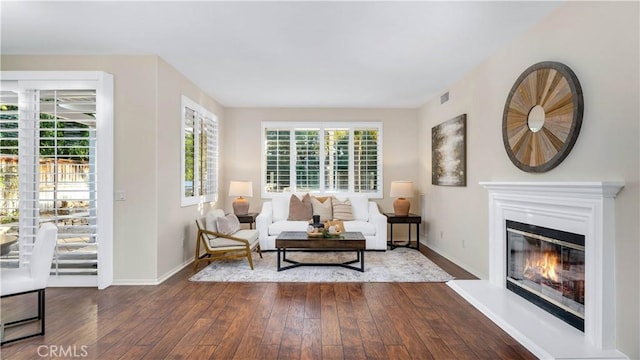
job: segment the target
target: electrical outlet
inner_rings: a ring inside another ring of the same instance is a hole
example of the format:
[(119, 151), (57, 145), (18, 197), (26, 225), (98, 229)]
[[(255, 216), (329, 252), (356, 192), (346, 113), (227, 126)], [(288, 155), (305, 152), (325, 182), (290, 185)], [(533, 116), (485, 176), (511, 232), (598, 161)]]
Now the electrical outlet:
[(116, 191), (115, 194), (115, 200), (118, 201), (126, 201), (126, 192), (124, 191)]

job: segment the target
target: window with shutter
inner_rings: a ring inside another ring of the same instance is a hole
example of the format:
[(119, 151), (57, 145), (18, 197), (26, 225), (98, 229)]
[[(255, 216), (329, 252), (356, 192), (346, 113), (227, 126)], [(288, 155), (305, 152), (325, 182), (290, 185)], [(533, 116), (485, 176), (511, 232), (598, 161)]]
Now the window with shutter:
[(187, 206), (217, 200), (218, 178), (218, 124), (217, 117), (211, 112), (183, 95), (182, 100), (182, 139), (181, 143), (182, 153), (182, 175), (181, 206)]
[(377, 122), (337, 123), (330, 122), (320, 123), (293, 122), (263, 122), (263, 144), (264, 152), (262, 172), (262, 196), (268, 198), (275, 193), (288, 191), (292, 192), (337, 193), (361, 193), (373, 198), (382, 198), (382, 124)]
[[(58, 226), (58, 236), (49, 283), (55, 286), (108, 286), (112, 280), (112, 194), (113, 190), (112, 135), (112, 78), (109, 74), (88, 72), (5, 72), (4, 77), (22, 79), (13, 81), (3, 80), (0, 102), (0, 168), (1, 194), (0, 230), (3, 240), (14, 237), (17, 244), (7, 248), (3, 246), (2, 267), (19, 267), (28, 264), (39, 225), (48, 221)], [(98, 175), (98, 163), (102, 171)]]

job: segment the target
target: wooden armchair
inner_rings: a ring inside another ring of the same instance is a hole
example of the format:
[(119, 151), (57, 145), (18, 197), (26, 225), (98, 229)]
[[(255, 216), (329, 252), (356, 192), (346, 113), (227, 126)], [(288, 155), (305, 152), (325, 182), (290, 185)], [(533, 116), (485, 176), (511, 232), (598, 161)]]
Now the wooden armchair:
[(241, 229), (231, 234), (226, 234), (218, 231), (217, 222), (217, 218), (225, 216), (223, 211), (219, 209), (215, 209), (210, 212), (207, 217), (196, 220), (197, 230), (196, 245), (194, 261), (194, 273), (197, 269), (199, 262), (204, 261), (209, 263), (215, 260), (247, 258), (251, 269), (254, 269), (251, 251), (255, 249), (262, 259), (262, 255), (258, 239), (258, 230)]

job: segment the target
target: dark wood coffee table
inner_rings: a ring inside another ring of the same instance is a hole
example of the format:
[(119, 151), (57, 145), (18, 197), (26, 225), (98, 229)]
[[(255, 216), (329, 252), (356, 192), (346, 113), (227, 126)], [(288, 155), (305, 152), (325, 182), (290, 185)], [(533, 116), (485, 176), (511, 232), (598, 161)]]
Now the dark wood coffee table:
[[(286, 231), (279, 234), (276, 239), (275, 244), (277, 251), (277, 270), (280, 271), (302, 266), (339, 266), (357, 271), (364, 272), (364, 252), (366, 245), (366, 240), (361, 232), (345, 232), (341, 234), (339, 238), (309, 237), (306, 232), (294, 232)], [(305, 263), (285, 258), (287, 254), (287, 249), (292, 250), (315, 251), (355, 251), (357, 256), (355, 260), (339, 263)], [(281, 266), (281, 261), (293, 264), (288, 266)], [(358, 262), (360, 263), (360, 267), (349, 265)]]

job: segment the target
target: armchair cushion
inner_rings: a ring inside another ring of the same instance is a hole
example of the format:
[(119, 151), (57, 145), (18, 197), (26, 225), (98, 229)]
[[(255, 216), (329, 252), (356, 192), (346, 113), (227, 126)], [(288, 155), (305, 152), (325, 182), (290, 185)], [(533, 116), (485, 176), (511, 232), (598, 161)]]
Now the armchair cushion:
[(216, 224), (219, 232), (228, 235), (234, 234), (236, 232), (240, 229), (240, 222), (235, 214), (229, 214), (225, 216), (218, 216), (216, 219)]
[[(207, 213), (205, 221), (205, 226), (207, 230), (214, 232), (220, 232), (218, 231), (217, 222), (217, 218), (220, 217), (224, 217), (224, 211), (220, 209), (213, 209)], [(216, 236), (210, 235), (207, 237), (211, 238)]]

